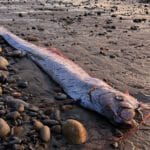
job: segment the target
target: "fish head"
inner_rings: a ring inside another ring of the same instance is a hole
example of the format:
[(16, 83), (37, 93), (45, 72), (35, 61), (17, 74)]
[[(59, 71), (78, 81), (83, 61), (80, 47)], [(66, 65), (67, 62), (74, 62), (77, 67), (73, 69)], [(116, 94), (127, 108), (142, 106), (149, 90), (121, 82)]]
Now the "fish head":
[(138, 125), (138, 123), (136, 119), (135, 119), (138, 113), (137, 112), (139, 111), (137, 111), (140, 106), (140, 102), (135, 98), (128, 94), (121, 93), (119, 92), (118, 94), (113, 97), (113, 104), (114, 102), (112, 109), (114, 122), (118, 124), (122, 124), (123, 127), (129, 127), (127, 126), (134, 127)]

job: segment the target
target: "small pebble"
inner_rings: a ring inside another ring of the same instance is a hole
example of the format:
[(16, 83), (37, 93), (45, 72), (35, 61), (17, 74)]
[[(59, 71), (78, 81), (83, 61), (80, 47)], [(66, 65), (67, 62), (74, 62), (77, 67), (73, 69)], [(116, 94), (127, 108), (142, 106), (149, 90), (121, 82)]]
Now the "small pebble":
[(3, 50), (2, 47), (0, 47), (0, 54)]
[(26, 54), (26, 52), (20, 50), (16, 50), (8, 54), (10, 56), (20, 58), (24, 57)]
[(1, 97), (3, 92), (2, 87), (0, 87), (0, 95)]
[(12, 95), (14, 98), (18, 98), (21, 97), (22, 94), (19, 92), (13, 92)]
[(63, 123), (62, 126), (62, 131), (64, 135), (68, 140), (71, 144), (81, 144), (86, 142), (87, 138), (87, 132), (84, 126), (83, 125), (83, 124), (76, 120), (72, 119), (69, 119)]
[(17, 137), (13, 137), (9, 142), (8, 145), (20, 144), (21, 143), (21, 139)]
[(63, 105), (62, 108), (63, 111), (67, 111), (73, 109), (73, 106), (71, 105)]
[(8, 59), (3, 58), (5, 57), (0, 56), (0, 69), (5, 70), (7, 70), (7, 67), (9, 64), (7, 60)]
[(43, 123), (46, 125), (51, 127), (52, 126), (61, 124), (59, 122), (59, 121), (51, 119), (47, 119), (43, 120)]
[(58, 109), (54, 110), (55, 111), (51, 114), (51, 118), (55, 120), (59, 120), (57, 121), (61, 120), (60, 111), (61, 110)]
[(2, 116), (6, 114), (6, 110), (2, 109), (4, 110), (0, 110), (0, 116)]
[(48, 142), (50, 140), (51, 134), (50, 128), (47, 126), (43, 126), (40, 130), (40, 136), (42, 141), (44, 142)]
[(58, 93), (55, 95), (55, 99), (58, 100), (63, 100), (67, 99), (67, 95), (63, 93)]
[(17, 99), (11, 96), (7, 96), (5, 97), (7, 105), (11, 107), (18, 108), (19, 105), (22, 104), (26, 107), (24, 108), (29, 108), (30, 107), (29, 103), (26, 102), (20, 99)]
[(35, 112), (39, 112), (39, 108), (33, 105), (29, 105), (28, 110)]
[(21, 126), (14, 126), (12, 129), (12, 135), (17, 136), (21, 136), (23, 134), (24, 130), (25, 129)]
[(0, 137), (4, 137), (8, 135), (10, 132), (10, 128), (6, 121), (4, 119), (0, 118)]
[(9, 73), (8, 71), (1, 71), (0, 69), (0, 83), (4, 84), (5, 82), (6, 84), (7, 80)]
[(53, 132), (57, 134), (61, 134), (62, 130), (61, 125), (56, 125), (52, 127), (51, 130)]
[(43, 123), (35, 119), (33, 121), (33, 125), (36, 130), (38, 130), (42, 128), (44, 126)]
[(118, 142), (115, 142), (111, 144), (114, 149), (115, 147), (115, 149), (119, 147), (119, 146)]
[(17, 111), (21, 113), (24, 112), (25, 109), (23, 104), (19, 104), (17, 110)]
[(19, 81), (17, 84), (18, 87), (21, 88), (27, 88), (28, 86), (28, 82), (26, 81)]
[(6, 116), (8, 119), (12, 119), (16, 120), (16, 119), (20, 118), (20, 113), (17, 111), (13, 111), (15, 112), (11, 112), (6, 115)]

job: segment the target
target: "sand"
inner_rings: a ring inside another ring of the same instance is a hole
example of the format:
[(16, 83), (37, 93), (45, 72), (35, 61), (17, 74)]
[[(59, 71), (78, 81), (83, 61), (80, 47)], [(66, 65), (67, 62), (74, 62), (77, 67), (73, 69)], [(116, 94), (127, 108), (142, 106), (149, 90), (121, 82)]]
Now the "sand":
[[(77, 1), (69, 0), (59, 1), (55, 0), (39, 1), (8, 1), (4, 0), (0, 2), (0, 24), (7, 28), (14, 33), (27, 40), (37, 45), (48, 47), (55, 47), (59, 49), (69, 58), (86, 70), (92, 76), (102, 79), (122, 92), (127, 90), (141, 101), (150, 102), (150, 100), (143, 94), (150, 94), (150, 38), (150, 18), (149, 13), (150, 7), (149, 3), (140, 3), (136, 0), (116, 1), (108, 1), (104, 0), (90, 1), (81, 0)], [(50, 144), (52, 149), (114, 149), (111, 145), (113, 142), (113, 132), (114, 126), (97, 114), (74, 105), (74, 108), (70, 110), (61, 112), (61, 116), (63, 119), (72, 118), (78, 119), (85, 125), (88, 130), (89, 137), (86, 144), (77, 146), (64, 142), (64, 138), (58, 139), (54, 137)], [(38, 106), (41, 105), (45, 105), (45, 109), (49, 108), (48, 104), (59, 105), (53, 95), (62, 89), (55, 83), (44, 73), (28, 58), (19, 59), (15, 66), (18, 69), (17, 74), (29, 82), (29, 87), (23, 91), (33, 95), (29, 103), (33, 103)], [(130, 137), (119, 145), (119, 149), (148, 149), (150, 145), (149, 137), (150, 135), (149, 128), (140, 129), (137, 133)]]

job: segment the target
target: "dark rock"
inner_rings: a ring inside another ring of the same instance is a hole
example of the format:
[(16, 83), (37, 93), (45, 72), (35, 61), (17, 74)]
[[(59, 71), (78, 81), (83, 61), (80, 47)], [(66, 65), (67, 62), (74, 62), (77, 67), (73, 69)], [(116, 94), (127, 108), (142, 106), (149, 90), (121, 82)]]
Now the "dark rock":
[(62, 130), (61, 125), (56, 125), (52, 127), (51, 130), (53, 132), (57, 134), (61, 134)]
[(140, 27), (136, 26), (131, 26), (130, 29), (132, 30), (136, 30)]
[(18, 87), (21, 88), (27, 88), (28, 86), (28, 82), (26, 81), (19, 81), (17, 84)]
[(21, 13), (18, 14), (19, 17), (23, 17), (23, 14)]
[(50, 126), (50, 127), (55, 125), (59, 125), (60, 124), (59, 121), (50, 119), (46, 119), (42, 121), (44, 122), (43, 123), (46, 125)]
[(55, 95), (55, 99), (59, 100), (63, 100), (67, 99), (67, 95), (63, 93), (58, 93)]
[(144, 19), (136, 18), (132, 20), (134, 21), (132, 22), (139, 23), (140, 23), (144, 21), (145, 23), (146, 19), (142, 18)]
[(51, 115), (52, 119), (59, 120), (61, 120), (60, 111), (61, 110), (56, 109)]

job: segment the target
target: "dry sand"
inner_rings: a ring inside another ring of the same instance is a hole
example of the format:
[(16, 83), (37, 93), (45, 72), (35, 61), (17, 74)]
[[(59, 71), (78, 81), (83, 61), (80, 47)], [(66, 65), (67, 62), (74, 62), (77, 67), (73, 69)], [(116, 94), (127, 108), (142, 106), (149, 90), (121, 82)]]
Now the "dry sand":
[[(150, 102), (150, 100), (143, 94), (150, 94), (150, 22), (150, 7), (149, 3), (140, 3), (135, 0), (117, 1), (95, 0), (90, 1), (82, 0), (75, 1), (71, 0), (66, 0), (62, 1), (52, 0), (42, 1), (26, 0), (18, 2), (17, 0), (9, 1), (4, 0), (0, 2), (0, 24), (6, 27), (14, 33), (27, 40), (38, 45), (49, 47), (55, 47), (60, 49), (69, 58), (86, 70), (90, 75), (104, 80), (114, 87), (122, 91), (128, 90), (130, 93), (142, 101)], [(81, 121), (85, 125), (88, 130), (89, 137), (86, 144), (77, 146), (68, 144), (63, 138), (58, 139), (55, 135), (50, 143), (51, 149), (114, 149), (110, 144), (112, 143), (113, 131), (111, 131), (115, 128), (100, 116), (94, 113), (74, 105), (74, 109), (60, 113), (63, 119), (72, 117)], [(29, 103), (33, 103), (38, 106), (45, 104), (45, 109), (49, 109), (49, 105), (58, 105), (54, 97), (55, 92), (61, 91), (60, 87), (57, 85), (49, 78), (31, 61), (27, 57), (19, 60), (14, 66), (18, 70), (17, 74), (29, 82), (29, 87), (23, 91), (33, 95)], [(150, 146), (150, 128), (146, 128), (146, 130), (141, 129), (135, 134), (124, 142), (120, 144), (119, 149), (148, 150)]]

